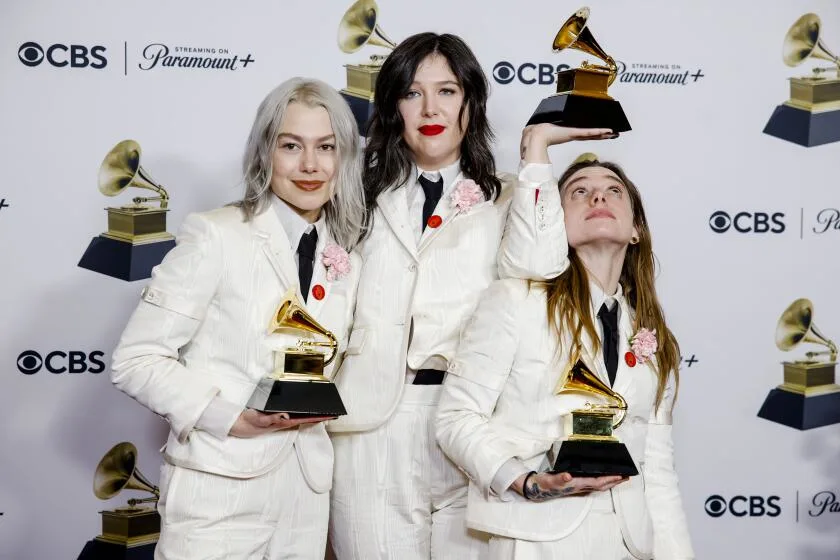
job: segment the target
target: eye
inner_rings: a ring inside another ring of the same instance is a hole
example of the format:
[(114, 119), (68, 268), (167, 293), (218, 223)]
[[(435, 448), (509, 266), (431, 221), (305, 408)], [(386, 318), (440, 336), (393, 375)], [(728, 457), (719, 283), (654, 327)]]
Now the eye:
[(622, 189), (618, 186), (614, 185), (609, 188), (609, 192), (614, 195), (621, 196), (623, 193)]
[(326, 152), (331, 152), (335, 150), (335, 145), (330, 143), (326, 143), (319, 146), (319, 150)]
[(587, 191), (587, 189), (579, 186), (579, 187), (574, 188), (571, 193), (572, 196), (582, 196), (586, 195)]
[(293, 151), (297, 151), (301, 149), (301, 147), (299, 144), (292, 142), (284, 142), (286, 143), (281, 143), (278, 147), (283, 150), (292, 152)]
[(404, 99), (413, 99), (420, 96), (419, 92), (415, 90), (410, 90), (404, 95)]
[(440, 90), (440, 94), (448, 96), (455, 95), (458, 93), (455, 89), (451, 88), (443, 88)]

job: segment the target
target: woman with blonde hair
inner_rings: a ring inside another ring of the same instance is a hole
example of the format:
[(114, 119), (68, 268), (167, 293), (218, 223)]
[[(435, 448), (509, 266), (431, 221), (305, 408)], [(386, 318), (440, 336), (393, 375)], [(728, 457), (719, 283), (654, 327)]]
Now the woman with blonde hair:
[[(154, 272), (113, 356), (112, 381), (118, 388), (170, 422), (170, 432), (163, 456), (160, 487), (161, 534), (154, 557), (164, 559), (324, 558), (334, 453), (321, 417), (291, 418), (286, 412), (266, 413), (245, 407), (259, 380), (272, 372), (276, 336), (294, 346), (297, 336), (268, 334), (269, 321), (290, 289), (311, 315), (337, 337), (339, 357), (347, 345), (361, 261), (353, 249), (361, 233), (364, 208), (357, 125), (347, 104), (335, 90), (319, 80), (294, 78), (272, 90), (260, 104), (246, 145), (243, 166), (245, 193), (239, 203), (186, 217), (174, 247)], [(324, 373), (330, 376), (340, 357)]]
[[(671, 415), (678, 383), (679, 347), (668, 327), (654, 287), (654, 260), (651, 237), (639, 191), (619, 166), (590, 156), (581, 158), (565, 171), (558, 184), (564, 211), (570, 265), (561, 275), (549, 281), (499, 280), (488, 289), (466, 328), (458, 351), (449, 368), (436, 418), (436, 432), (443, 451), (471, 477), (466, 521), (470, 528), (490, 534), (490, 557), (502, 559), (690, 559), (693, 555), (673, 461)], [(569, 436), (568, 415), (588, 402), (598, 403), (599, 396), (555, 392), (558, 384), (578, 360), (627, 401), (626, 418), (613, 434), (625, 444), (639, 472), (639, 476), (573, 476), (567, 472), (551, 472), (559, 443)], [(531, 156), (547, 159), (547, 150)]]

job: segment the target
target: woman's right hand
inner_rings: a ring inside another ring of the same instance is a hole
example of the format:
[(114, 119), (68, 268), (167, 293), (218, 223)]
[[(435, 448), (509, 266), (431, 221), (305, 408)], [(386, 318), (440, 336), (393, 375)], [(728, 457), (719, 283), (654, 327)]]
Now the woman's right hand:
[(234, 437), (249, 438), (273, 432), (297, 427), (302, 424), (313, 423), (334, 419), (334, 416), (325, 416), (290, 419), (288, 414), (284, 412), (274, 413), (265, 413), (252, 409), (246, 408), (239, 416), (230, 430), (229, 435)]
[(527, 126), (523, 129), (520, 146), (520, 158), (529, 163), (550, 163), (548, 156), (548, 147), (576, 140), (580, 141), (587, 140), (596, 140), (616, 138), (618, 134), (609, 129), (603, 128), (582, 128), (564, 127), (548, 123), (541, 123)]
[(512, 485), (512, 489), (532, 501), (539, 502), (561, 497), (586, 494), (591, 492), (608, 490), (629, 478), (618, 476), (586, 477), (574, 477), (566, 472), (554, 474), (548, 473), (539, 473), (529, 476), (527, 488), (524, 484), (527, 474), (520, 476)]

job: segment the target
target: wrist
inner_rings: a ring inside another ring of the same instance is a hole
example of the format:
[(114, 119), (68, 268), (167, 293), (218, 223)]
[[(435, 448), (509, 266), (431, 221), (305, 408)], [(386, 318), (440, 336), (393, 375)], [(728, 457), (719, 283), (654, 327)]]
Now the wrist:
[(532, 500), (532, 495), (529, 491), (528, 485), (531, 478), (537, 475), (537, 471), (531, 471), (524, 476), (521, 487), (520, 494), (527, 500)]

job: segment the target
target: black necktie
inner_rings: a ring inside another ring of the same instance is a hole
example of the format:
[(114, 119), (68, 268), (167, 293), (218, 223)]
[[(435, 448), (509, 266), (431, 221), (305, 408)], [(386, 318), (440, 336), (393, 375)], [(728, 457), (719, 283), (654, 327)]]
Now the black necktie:
[(425, 194), (425, 201), (423, 207), (423, 218), (422, 225), (424, 231), (428, 221), (442, 195), (443, 185), (443, 179), (441, 176), (437, 181), (433, 181), (421, 174), (418, 179)]
[(298, 272), (301, 293), (306, 303), (313, 272), (313, 266), (317, 241), (317, 230), (313, 227), (311, 232), (302, 235), (298, 247)]
[(614, 384), (618, 362), (618, 331), (617, 316), (618, 306), (617, 301), (612, 310), (608, 309), (606, 303), (601, 306), (598, 315), (603, 327), (603, 350), (604, 362), (607, 369), (611, 386)]

